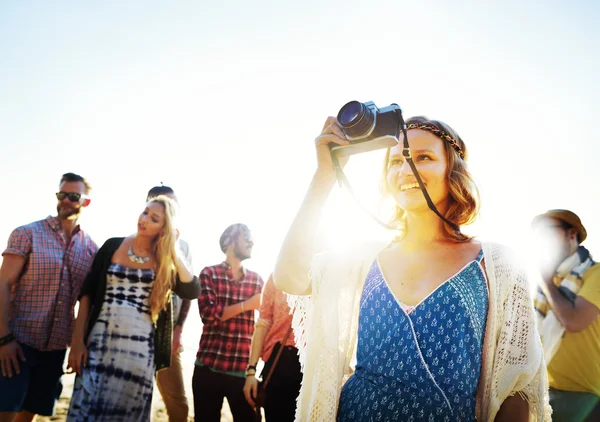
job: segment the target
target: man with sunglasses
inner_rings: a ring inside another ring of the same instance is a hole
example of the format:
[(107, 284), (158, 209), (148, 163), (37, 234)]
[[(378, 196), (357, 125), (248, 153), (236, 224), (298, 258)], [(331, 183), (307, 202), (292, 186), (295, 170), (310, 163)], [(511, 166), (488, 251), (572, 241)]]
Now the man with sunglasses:
[(21, 422), (30, 421), (38, 414), (51, 416), (62, 389), (61, 379), (65, 354), (70, 341), (74, 322), (74, 306), (85, 278), (91, 267), (97, 246), (77, 223), (80, 212), (90, 204), (89, 192), (91, 187), (84, 178), (74, 173), (65, 173), (59, 183), (57, 215), (19, 227), (10, 234), (7, 247), (2, 254), (3, 259), (0, 274), (0, 422), (15, 421)]
[(552, 418), (554, 422), (596, 420), (599, 415), (591, 416), (600, 401), (600, 264), (596, 264), (589, 252), (581, 243), (587, 238), (587, 231), (576, 214), (568, 210), (556, 209), (534, 217), (532, 226), (538, 241), (538, 250), (542, 252), (540, 267), (542, 281), (534, 302), (538, 315), (538, 323), (548, 369), (550, 389), (550, 403), (553, 409)]

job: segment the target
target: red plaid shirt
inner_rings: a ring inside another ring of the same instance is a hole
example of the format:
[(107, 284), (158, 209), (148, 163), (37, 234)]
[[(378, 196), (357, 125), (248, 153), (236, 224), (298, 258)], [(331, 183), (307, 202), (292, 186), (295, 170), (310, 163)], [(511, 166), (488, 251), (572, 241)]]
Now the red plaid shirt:
[(224, 262), (215, 266), (205, 267), (200, 274), (201, 291), (198, 301), (200, 315), (204, 325), (197, 356), (197, 362), (217, 371), (231, 373), (244, 372), (248, 363), (251, 339), (254, 331), (254, 311), (245, 311), (225, 321), (220, 320), (225, 307), (244, 301), (261, 292), (264, 283), (262, 279), (257, 273), (244, 269), (244, 274), (242, 279), (238, 281), (234, 280), (231, 267)]
[(23, 270), (12, 290), (10, 327), (17, 340), (41, 351), (64, 350), (69, 346), (74, 325), (74, 307), (97, 250), (97, 245), (77, 225), (72, 234), (70, 244), (66, 245), (59, 218), (50, 217), (15, 229), (10, 235), (7, 248), (2, 254), (15, 254), (27, 258)]

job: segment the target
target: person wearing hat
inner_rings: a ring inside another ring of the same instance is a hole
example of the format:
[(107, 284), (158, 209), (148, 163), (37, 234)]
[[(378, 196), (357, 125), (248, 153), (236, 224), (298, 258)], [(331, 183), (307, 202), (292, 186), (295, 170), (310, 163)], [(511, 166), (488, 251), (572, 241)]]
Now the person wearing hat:
[(245, 398), (243, 391), (255, 322), (254, 311), (260, 307), (260, 296), (264, 283), (260, 275), (243, 267), (242, 262), (251, 257), (252, 249), (254, 245), (250, 231), (246, 225), (237, 223), (228, 227), (220, 237), (220, 247), (226, 258), (221, 264), (205, 267), (200, 274), (201, 291), (198, 301), (200, 315), (204, 325), (197, 355), (192, 382), (195, 416), (196, 421), (220, 422), (223, 397), (226, 397), (235, 422), (246, 421), (254, 421), (254, 411)]
[(542, 280), (534, 301), (547, 364), (550, 388), (550, 403), (553, 409), (553, 421), (584, 421), (600, 401), (600, 317), (600, 265), (595, 262), (587, 249), (580, 244), (587, 238), (587, 232), (578, 216), (569, 210), (555, 209), (535, 217), (532, 222), (532, 227), (536, 236), (541, 254), (540, 272)]

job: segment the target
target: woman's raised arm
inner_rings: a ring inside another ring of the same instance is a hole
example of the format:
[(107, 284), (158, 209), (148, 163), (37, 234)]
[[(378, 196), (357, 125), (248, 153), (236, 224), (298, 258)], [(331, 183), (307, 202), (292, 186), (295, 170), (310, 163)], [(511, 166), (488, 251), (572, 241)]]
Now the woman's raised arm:
[(317, 227), (324, 205), (336, 179), (336, 175), (331, 156), (329, 144), (348, 145), (349, 143), (334, 117), (329, 117), (326, 121), (322, 132), (315, 140), (318, 166), (305, 197), (284, 240), (277, 259), (273, 276), (275, 285), (286, 293), (298, 295), (306, 295), (312, 293), (308, 275), (314, 249)]

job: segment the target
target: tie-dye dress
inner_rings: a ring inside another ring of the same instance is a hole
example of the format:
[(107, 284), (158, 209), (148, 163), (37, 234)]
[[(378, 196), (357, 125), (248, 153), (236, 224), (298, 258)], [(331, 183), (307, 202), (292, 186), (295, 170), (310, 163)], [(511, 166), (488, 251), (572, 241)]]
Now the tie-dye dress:
[(371, 267), (361, 296), (356, 371), (343, 387), (339, 406), (338, 421), (474, 421), (476, 396), (481, 366), (483, 340), (488, 304), (487, 282), (480, 262), (484, 253), (480, 252), (477, 259), (467, 264), (463, 269), (443, 283), (417, 306), (407, 307), (394, 296), (383, 276), (377, 261)]
[(67, 421), (75, 422), (88, 421), (134, 422), (150, 420), (152, 398), (154, 379), (154, 351), (153, 338), (154, 328), (150, 314), (149, 299), (155, 274), (153, 270), (145, 269), (131, 269), (118, 264), (111, 264), (107, 272), (107, 285), (104, 300), (100, 314), (91, 332), (88, 342), (89, 360), (81, 376), (77, 375)]

